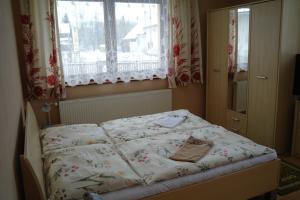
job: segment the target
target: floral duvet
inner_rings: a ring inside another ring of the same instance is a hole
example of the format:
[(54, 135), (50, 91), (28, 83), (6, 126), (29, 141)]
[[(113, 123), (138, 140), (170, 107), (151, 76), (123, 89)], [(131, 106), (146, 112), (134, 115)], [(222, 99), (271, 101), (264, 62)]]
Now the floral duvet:
[[(138, 174), (147, 184), (151, 184), (155, 182), (201, 172), (223, 165), (275, 152), (273, 150), (255, 143), (243, 137), (230, 132), (219, 126), (211, 126), (198, 129), (176, 132), (128, 141), (128, 142), (117, 144), (117, 147), (130, 164)], [(174, 161), (174, 160), (169, 159), (187, 140), (191, 135), (197, 139), (213, 141), (213, 146), (207, 155), (195, 163)]]
[(139, 184), (142, 180), (119, 155), (111, 144), (94, 144), (90, 145), (71, 147), (55, 150), (44, 154), (44, 169), (46, 176), (46, 186), (49, 198), (50, 200), (71, 199), (81, 199), (85, 192), (90, 191), (98, 193), (102, 193), (117, 190), (126, 187), (128, 187)]
[[(186, 110), (177, 110), (175, 111), (167, 112), (150, 115), (141, 116), (128, 118), (124, 118), (110, 121), (102, 123), (101, 125), (105, 130), (110, 137), (112, 138), (115, 143), (120, 143), (141, 138), (144, 138), (157, 135), (166, 134), (176, 131), (183, 131), (188, 130), (205, 127), (211, 125), (210, 123), (195, 115)], [(184, 122), (173, 128), (167, 128), (156, 125), (156, 121), (167, 116), (171, 116), (173, 115), (184, 115), (188, 118)]]
[[(103, 193), (113, 191), (140, 184), (151, 184), (155, 182), (201, 172), (223, 165), (267, 154), (274, 153), (272, 149), (256, 144), (250, 140), (235, 134), (219, 126), (215, 126), (204, 120), (190, 113), (186, 110), (179, 110), (157, 114), (127, 118), (109, 121), (101, 124), (101, 128), (94, 125), (76, 125), (44, 130), (41, 135), (44, 153), (44, 164), (47, 187), (47, 191), (50, 199), (80, 199), (85, 191), (89, 191), (99, 193)], [(176, 161), (169, 159), (186, 141), (191, 136), (203, 140), (208, 140), (213, 142), (213, 146), (207, 155), (195, 163)], [(183, 114), (187, 116), (186, 120), (174, 128), (166, 128), (156, 125), (155, 121), (168, 115), (181, 115)]]

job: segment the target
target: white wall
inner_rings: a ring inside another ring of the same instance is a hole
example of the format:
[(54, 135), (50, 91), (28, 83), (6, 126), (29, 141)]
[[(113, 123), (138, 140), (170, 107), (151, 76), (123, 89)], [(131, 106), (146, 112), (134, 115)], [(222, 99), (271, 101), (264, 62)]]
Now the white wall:
[(18, 159), (18, 148), (21, 145), (17, 143), (20, 134), (21, 126), (20, 118), (21, 120), (22, 97), (20, 77), (19, 72), (19, 68), (16, 44), (11, 1), (9, 0), (1, 0), (0, 3), (0, 159), (0, 200), (17, 200), (19, 195), (17, 187), (20, 173), (19, 175), (17, 168)]

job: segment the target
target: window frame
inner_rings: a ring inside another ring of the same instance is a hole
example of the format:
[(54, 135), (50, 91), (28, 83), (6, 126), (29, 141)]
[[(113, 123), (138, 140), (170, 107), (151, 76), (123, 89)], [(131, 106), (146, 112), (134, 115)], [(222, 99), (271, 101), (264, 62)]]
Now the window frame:
[[(159, 32), (160, 30), (159, 37), (160, 35), (159, 42), (160, 42), (159, 57), (160, 67), (157, 69), (163, 69), (168, 67), (161, 64), (165, 62), (165, 53), (163, 49), (161, 44), (163, 39), (163, 21), (161, 16), (163, 13), (163, 6), (164, 0), (58, 0), (56, 1), (75, 2), (103, 2), (104, 20), (105, 44), (106, 61), (107, 71), (105, 72), (101, 72), (101, 74), (112, 73), (114, 74), (119, 72), (118, 69), (117, 45), (116, 25), (115, 3), (130, 3), (159, 4), (160, 9), (159, 26)], [(63, 70), (64, 68), (61, 55), (61, 49), (59, 49), (60, 59)], [(59, 48), (61, 41), (58, 35), (58, 40)], [(159, 78), (153, 73), (153, 79)], [(95, 83), (93, 80), (90, 80), (90, 84)], [(59, 35), (59, 26), (57, 21), (58, 33)], [(136, 79), (132, 78), (131, 81)], [(57, 12), (57, 6), (56, 8), (56, 14)], [(67, 81), (65, 85), (68, 85)], [(111, 22), (107, 21), (111, 20)]]

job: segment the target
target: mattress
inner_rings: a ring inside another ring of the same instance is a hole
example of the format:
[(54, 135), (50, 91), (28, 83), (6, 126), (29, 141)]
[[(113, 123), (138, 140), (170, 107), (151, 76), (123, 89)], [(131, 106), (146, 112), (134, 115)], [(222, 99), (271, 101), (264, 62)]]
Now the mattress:
[(182, 187), (202, 182), (223, 175), (229, 174), (260, 164), (269, 162), (273, 160), (277, 159), (277, 155), (274, 151), (273, 153), (261, 156), (246, 160), (241, 161), (223, 166), (217, 167), (204, 172), (172, 179), (155, 183), (151, 185), (143, 186), (137, 186), (116, 191), (108, 193), (102, 194), (99, 196), (104, 200), (136, 200), (144, 198), (164, 192), (165, 192)]

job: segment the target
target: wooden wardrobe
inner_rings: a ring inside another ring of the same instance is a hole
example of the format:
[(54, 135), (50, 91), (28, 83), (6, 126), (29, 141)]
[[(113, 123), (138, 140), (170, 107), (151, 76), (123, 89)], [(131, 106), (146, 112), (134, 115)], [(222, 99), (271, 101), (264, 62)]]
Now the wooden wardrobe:
[[(208, 15), (207, 28), (208, 32), (207, 37), (207, 74), (206, 97), (206, 117), (208, 121), (225, 127), (249, 138), (256, 142), (276, 149), (278, 153), (284, 153), (289, 151), (291, 144), (290, 140), (292, 135), (294, 98), (292, 94), (295, 55), (300, 52), (300, 0), (271, 0), (265, 1), (257, 2), (240, 6), (208, 11)], [(240, 71), (239, 74), (244, 74), (244, 86), (244, 105), (246, 101), (246, 108), (240, 112), (238, 112), (231, 97), (235, 98), (241, 93), (240, 89), (241, 82), (236, 81), (237, 73), (229, 73), (228, 68), (229, 61), (228, 56), (229, 33), (230, 13), (235, 9), (239, 9), (246, 8), (250, 10), (249, 19), (249, 34), (248, 61), (246, 71)]]

